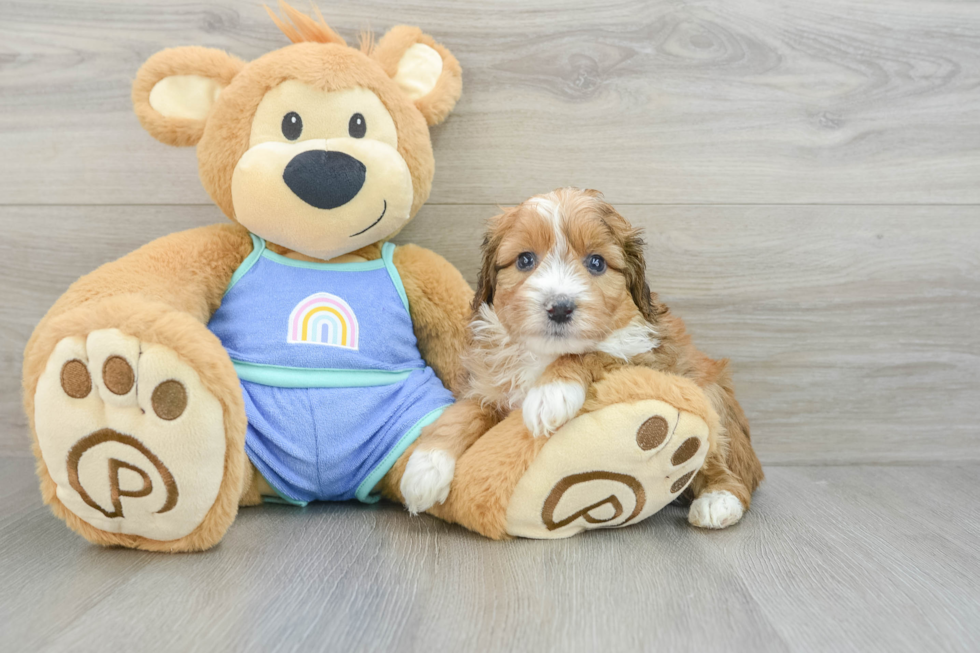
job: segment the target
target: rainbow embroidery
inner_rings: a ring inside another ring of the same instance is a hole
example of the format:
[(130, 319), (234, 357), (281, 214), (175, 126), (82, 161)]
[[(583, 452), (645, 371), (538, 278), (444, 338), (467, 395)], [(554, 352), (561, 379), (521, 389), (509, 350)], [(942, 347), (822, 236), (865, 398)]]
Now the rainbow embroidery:
[(344, 300), (332, 294), (321, 292), (308, 296), (299, 303), (290, 314), (288, 338), (288, 343), (315, 344), (347, 348), (357, 350), (359, 338), (359, 326), (354, 312)]

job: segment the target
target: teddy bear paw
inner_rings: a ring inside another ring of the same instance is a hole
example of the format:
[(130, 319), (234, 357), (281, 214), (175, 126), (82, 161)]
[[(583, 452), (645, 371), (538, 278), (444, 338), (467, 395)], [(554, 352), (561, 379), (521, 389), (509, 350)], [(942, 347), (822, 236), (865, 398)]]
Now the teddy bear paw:
[(216, 500), (224, 475), (226, 447), (222, 404), (204, 386), (197, 372), (165, 346), (140, 341), (116, 329), (95, 330), (86, 337), (69, 337), (58, 342), (38, 382), (35, 397), (35, 429), (45, 468), (56, 486), (57, 498), (66, 509), (100, 531), (163, 541), (180, 539), (195, 530), (204, 520)]
[(619, 527), (637, 523), (660, 510), (680, 495), (688, 486), (703, 463), (708, 449), (708, 425), (701, 417), (658, 400), (645, 400), (633, 403), (612, 405), (577, 417), (551, 436), (517, 485), (507, 507), (507, 532), (511, 535), (535, 538), (568, 537), (587, 529)]

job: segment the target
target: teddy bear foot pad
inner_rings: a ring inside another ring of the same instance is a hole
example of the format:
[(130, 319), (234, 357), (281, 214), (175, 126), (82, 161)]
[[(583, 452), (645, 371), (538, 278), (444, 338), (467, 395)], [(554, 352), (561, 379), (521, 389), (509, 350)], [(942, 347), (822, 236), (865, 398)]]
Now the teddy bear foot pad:
[(113, 328), (59, 341), (38, 383), (35, 399), (35, 427), (44, 464), (56, 486), (57, 499), (78, 518), (99, 530), (167, 542), (186, 536), (201, 524), (218, 497), (223, 475), (226, 449), (222, 406), (205, 388), (196, 372), (166, 346), (142, 342)]
[(510, 501), (507, 516), (507, 532), (512, 535), (531, 538), (565, 538), (587, 529), (618, 527), (634, 524), (659, 511), (683, 492), (703, 463), (708, 449), (708, 426), (701, 418), (658, 400), (648, 400), (611, 406), (578, 417), (553, 435), (518, 484)]

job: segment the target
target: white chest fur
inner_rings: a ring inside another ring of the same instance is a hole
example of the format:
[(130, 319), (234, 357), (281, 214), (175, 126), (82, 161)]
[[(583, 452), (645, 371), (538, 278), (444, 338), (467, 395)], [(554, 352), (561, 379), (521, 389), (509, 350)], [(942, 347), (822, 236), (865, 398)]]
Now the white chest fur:
[[(542, 352), (512, 338), (491, 307), (483, 304), (479, 315), (471, 324), (473, 348), (464, 356), (464, 364), (470, 373), (471, 387), (466, 397), (495, 405), (506, 411), (521, 406), (528, 392), (536, 383), (547, 367), (557, 359), (561, 352)], [(627, 326), (612, 332), (606, 339), (593, 345), (591, 351), (600, 351), (625, 361), (659, 346), (656, 331), (645, 321), (638, 319)]]

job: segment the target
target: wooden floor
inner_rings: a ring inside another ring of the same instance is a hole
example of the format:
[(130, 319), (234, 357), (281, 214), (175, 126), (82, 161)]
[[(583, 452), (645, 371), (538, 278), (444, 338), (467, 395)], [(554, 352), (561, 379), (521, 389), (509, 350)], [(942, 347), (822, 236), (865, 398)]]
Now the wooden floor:
[(432, 131), (437, 168), (431, 199), (397, 240), (433, 248), (474, 281), (483, 222), (502, 206), (564, 184), (597, 188), (646, 234), (650, 284), (687, 322), (699, 346), (712, 355), (731, 358), (737, 388), (769, 477), (744, 523), (719, 534), (692, 530), (675, 507), (637, 526), (560, 541), (495, 544), (427, 518), (411, 519), (395, 506), (319, 505), (302, 510), (271, 506), (244, 511), (217, 550), (179, 557), (94, 548), (73, 535), (40, 504), (20, 397), (21, 352), (36, 322), (75, 278), (165, 233), (224, 220), (200, 186), (194, 150), (165, 148), (143, 132), (132, 112), (129, 88), (138, 65), (160, 48), (191, 44), (222, 48), (249, 60), (287, 43), (255, 0), (0, 0), (0, 497), (0, 650), (165, 650), (680, 651), (980, 651), (980, 327), (980, 3), (957, 0), (414, 0), (323, 0), (326, 19), (351, 42), (361, 30), (416, 23), (453, 51), (464, 68), (464, 95), (448, 121)]
[(320, 504), (303, 509), (281, 506), (245, 509), (219, 548), (204, 554), (172, 555), (95, 548), (65, 530), (40, 503), (29, 458), (0, 459), (4, 501), (0, 507), (0, 611), (4, 651), (114, 650), (215, 651), (562, 651), (977, 651), (980, 647), (980, 492), (978, 465), (769, 467), (769, 480), (744, 522), (725, 532), (703, 532), (686, 525), (684, 510), (674, 506), (636, 526), (557, 541), (491, 542), (428, 517), (412, 518), (396, 505)]

